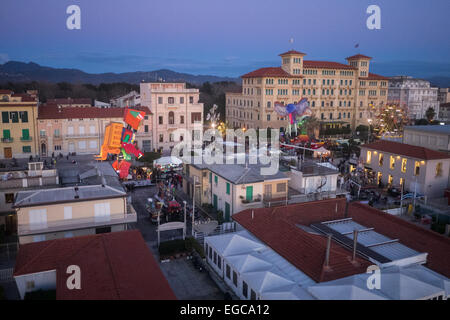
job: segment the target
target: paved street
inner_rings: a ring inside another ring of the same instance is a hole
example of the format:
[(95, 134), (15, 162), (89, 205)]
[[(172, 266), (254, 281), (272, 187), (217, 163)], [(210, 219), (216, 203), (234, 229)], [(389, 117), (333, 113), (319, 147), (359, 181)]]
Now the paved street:
[[(178, 299), (208, 300), (223, 299), (224, 295), (215, 283), (205, 271), (201, 272), (194, 267), (191, 261), (185, 258), (181, 258), (160, 264), (161, 269)], [(138, 219), (137, 223), (131, 225), (130, 227), (140, 230), (149, 248), (159, 262), (159, 257), (157, 247), (157, 238), (156, 225), (151, 222), (148, 214), (145, 208), (146, 199), (153, 196), (158, 191), (155, 185), (150, 187), (144, 187), (136, 188), (130, 192), (132, 199), (132, 204), (137, 213)], [(182, 236), (182, 230), (174, 230), (161, 233), (161, 241), (171, 240)], [(187, 235), (190, 235), (190, 221), (188, 218), (188, 226)]]

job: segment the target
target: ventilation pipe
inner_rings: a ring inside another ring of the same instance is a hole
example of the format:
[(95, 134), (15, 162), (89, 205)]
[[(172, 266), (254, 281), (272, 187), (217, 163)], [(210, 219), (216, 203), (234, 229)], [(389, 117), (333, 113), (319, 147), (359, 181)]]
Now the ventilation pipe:
[(331, 246), (331, 240), (332, 236), (333, 235), (329, 234), (327, 236), (327, 244), (325, 260), (325, 266), (328, 267), (329, 267), (329, 258)]
[(354, 229), (356, 230), (353, 230), (353, 254), (352, 261), (355, 262), (356, 260), (356, 254), (357, 246), (358, 240), (357, 242), (358, 234), (358, 230)]

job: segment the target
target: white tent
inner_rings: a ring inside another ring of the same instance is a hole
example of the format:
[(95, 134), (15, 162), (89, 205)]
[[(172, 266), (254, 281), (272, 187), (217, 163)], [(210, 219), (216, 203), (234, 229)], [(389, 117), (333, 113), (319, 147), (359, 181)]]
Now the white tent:
[(159, 166), (173, 165), (178, 166), (176, 165), (181, 165), (183, 162), (179, 158), (171, 156), (166, 156), (168, 157), (162, 157), (158, 159), (154, 160), (153, 164), (154, 166), (161, 165)]
[(314, 149), (314, 152), (316, 152), (320, 154), (325, 153), (329, 153), (329, 150), (325, 149), (327, 148), (321, 147), (317, 149)]

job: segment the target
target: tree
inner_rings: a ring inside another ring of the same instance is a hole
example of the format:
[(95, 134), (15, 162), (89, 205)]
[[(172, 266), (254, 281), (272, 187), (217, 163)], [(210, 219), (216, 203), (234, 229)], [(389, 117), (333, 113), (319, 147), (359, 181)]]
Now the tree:
[(429, 123), (427, 119), (425, 119), (421, 118), (423, 119), (418, 119), (415, 121), (415, 125), (428, 125)]
[(380, 107), (380, 113), (376, 116), (376, 120), (374, 124), (374, 131), (381, 135), (384, 133), (402, 132), (404, 126), (409, 124), (410, 121), (408, 117), (408, 110), (406, 104), (401, 104), (394, 103)]
[(436, 114), (435, 110), (431, 107), (430, 106), (427, 110), (426, 109), (425, 116), (429, 123), (430, 122), (434, 119), (434, 118)]
[(306, 134), (311, 137), (311, 136), (315, 137), (316, 136), (316, 132), (320, 129), (320, 122), (313, 114), (312, 116), (305, 119), (302, 124), (301, 128), (302, 132), (304, 128), (306, 130)]

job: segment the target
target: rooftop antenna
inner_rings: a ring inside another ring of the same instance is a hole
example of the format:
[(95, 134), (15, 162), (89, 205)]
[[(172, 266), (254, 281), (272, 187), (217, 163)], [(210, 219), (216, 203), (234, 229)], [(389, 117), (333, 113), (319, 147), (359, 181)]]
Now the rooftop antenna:
[(289, 40), (290, 45), (291, 43), (292, 49), (293, 51), (294, 49), (293, 48), (294, 38), (291, 37)]

